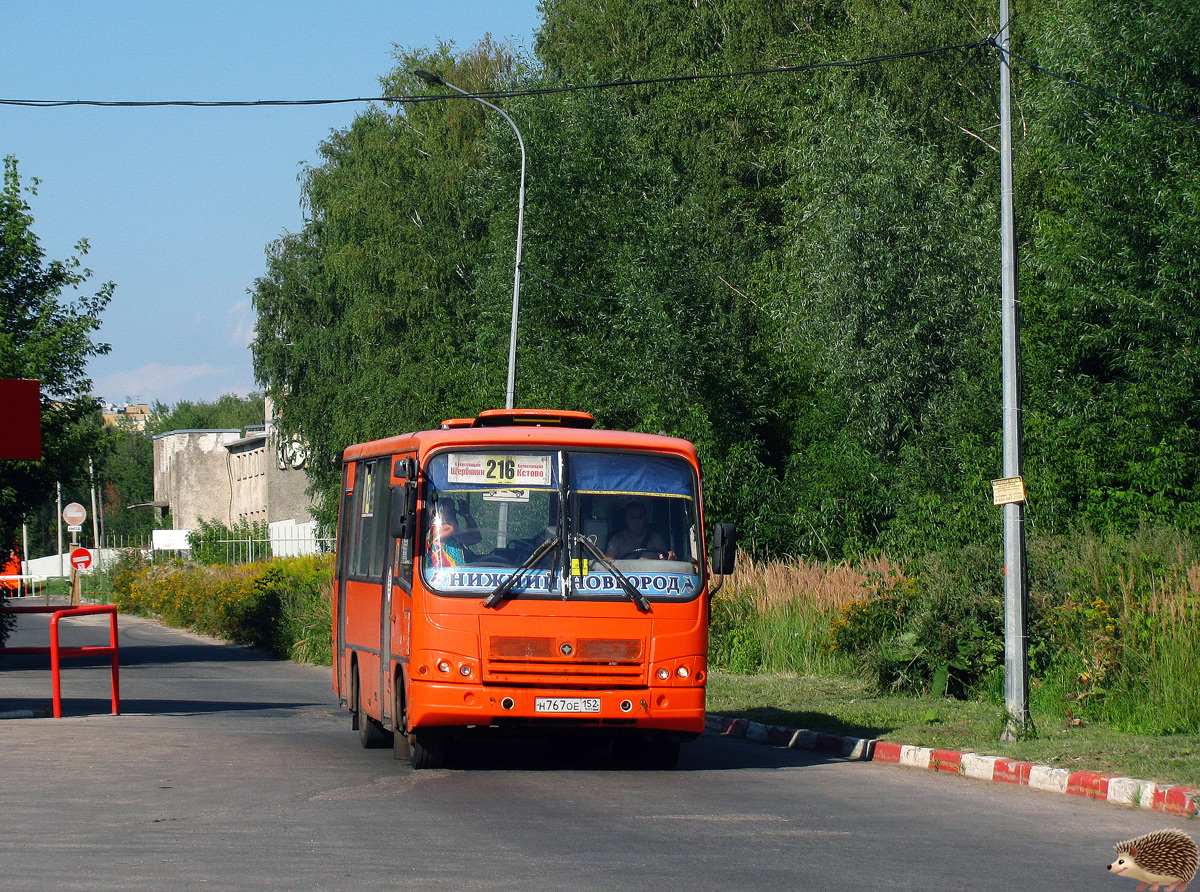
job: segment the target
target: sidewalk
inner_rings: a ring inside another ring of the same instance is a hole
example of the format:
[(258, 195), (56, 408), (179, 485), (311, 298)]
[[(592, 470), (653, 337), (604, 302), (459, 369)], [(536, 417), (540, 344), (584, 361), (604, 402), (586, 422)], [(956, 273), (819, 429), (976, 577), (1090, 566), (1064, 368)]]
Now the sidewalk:
[(803, 749), (842, 757), (847, 759), (891, 763), (906, 767), (944, 772), (989, 782), (1026, 785), (1037, 790), (1086, 797), (1122, 805), (1193, 817), (1200, 813), (1200, 790), (1176, 785), (1165, 786), (1149, 781), (1053, 767), (972, 753), (964, 753), (767, 725), (742, 719), (730, 719), (717, 715), (708, 715), (707, 730), (720, 735), (743, 738), (758, 743), (794, 749)]

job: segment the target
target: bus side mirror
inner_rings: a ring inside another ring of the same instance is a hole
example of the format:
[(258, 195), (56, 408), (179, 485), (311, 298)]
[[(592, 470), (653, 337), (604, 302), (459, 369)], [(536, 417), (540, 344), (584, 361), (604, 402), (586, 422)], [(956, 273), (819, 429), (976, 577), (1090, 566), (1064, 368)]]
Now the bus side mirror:
[(714, 525), (712, 533), (712, 546), (710, 554), (710, 571), (722, 577), (733, 573), (734, 562), (736, 555), (736, 532), (735, 525), (731, 523), (719, 523)]
[(413, 537), (415, 522), (415, 513), (410, 510), (410, 489), (406, 484), (393, 487), (390, 491), (388, 517), (388, 537), (396, 539), (408, 540)]

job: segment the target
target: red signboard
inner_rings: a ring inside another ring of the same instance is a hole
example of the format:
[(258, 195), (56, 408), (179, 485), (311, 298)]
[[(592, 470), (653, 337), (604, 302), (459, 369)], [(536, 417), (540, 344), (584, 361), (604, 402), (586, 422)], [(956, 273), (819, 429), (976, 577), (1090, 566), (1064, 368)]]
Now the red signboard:
[(73, 568), (77, 570), (83, 570), (89, 568), (92, 562), (92, 556), (90, 551), (82, 546), (73, 550), (70, 555), (70, 562)]
[(0, 421), (5, 433), (0, 437), (0, 460), (17, 460), (40, 461), (42, 457), (41, 444), (41, 422), (39, 384), (37, 380), (0, 379)]

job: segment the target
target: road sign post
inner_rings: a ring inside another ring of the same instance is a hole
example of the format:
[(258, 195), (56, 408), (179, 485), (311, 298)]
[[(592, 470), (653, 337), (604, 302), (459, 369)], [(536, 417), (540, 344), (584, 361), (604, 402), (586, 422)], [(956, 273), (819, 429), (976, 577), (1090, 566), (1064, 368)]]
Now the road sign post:
[(61, 516), (72, 535), (72, 542), (73, 550), (70, 557), (71, 569), (70, 583), (71, 595), (71, 604), (74, 608), (81, 604), (80, 579), (80, 570), (88, 567), (91, 563), (91, 554), (86, 549), (78, 547), (78, 533), (82, 530), (82, 525), (87, 518), (87, 512), (84, 506), (76, 502), (72, 502), (63, 508)]
[(71, 605), (77, 608), (81, 603), (81, 572), (91, 566), (92, 560), (91, 552), (87, 548), (77, 547), (70, 553), (71, 575)]

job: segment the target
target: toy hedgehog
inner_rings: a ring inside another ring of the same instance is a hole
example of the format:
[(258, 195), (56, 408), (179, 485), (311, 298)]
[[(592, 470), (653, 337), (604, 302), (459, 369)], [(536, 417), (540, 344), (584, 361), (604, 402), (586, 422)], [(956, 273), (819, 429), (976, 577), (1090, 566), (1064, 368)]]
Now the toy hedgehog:
[(1114, 847), (1119, 857), (1107, 868), (1114, 873), (1143, 881), (1137, 889), (1141, 892), (1149, 887), (1152, 892), (1157, 892), (1160, 885), (1166, 885), (1166, 892), (1184, 892), (1196, 873), (1200, 854), (1196, 844), (1189, 836), (1178, 830), (1170, 829), (1152, 832), (1120, 843)]

